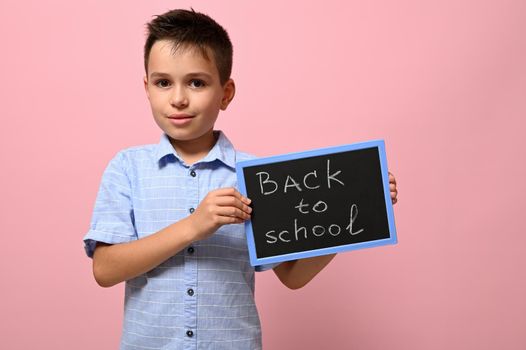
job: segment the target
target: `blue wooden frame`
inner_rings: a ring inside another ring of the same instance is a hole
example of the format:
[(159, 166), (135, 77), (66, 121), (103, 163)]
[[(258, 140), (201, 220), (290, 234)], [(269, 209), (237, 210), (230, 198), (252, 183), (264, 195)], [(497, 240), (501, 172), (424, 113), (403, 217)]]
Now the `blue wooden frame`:
[(244, 176), (243, 168), (261, 165), (325, 155), (335, 153), (372, 148), (377, 148), (379, 155), (387, 215), (389, 230), (389, 238), (337, 246), (279, 255), (261, 258), (257, 258), (254, 234), (251, 221), (246, 221), (245, 224), (251, 266), (263, 265), (280, 262), (348, 251), (392, 244), (397, 244), (397, 239), (393, 208), (390, 195), (388, 169), (385, 148), (385, 144), (383, 140), (372, 140), (369, 141), (339, 146), (323, 148), (306, 151), (261, 158), (246, 161), (236, 162), (236, 168), (239, 191), (245, 196), (247, 196), (247, 191)]

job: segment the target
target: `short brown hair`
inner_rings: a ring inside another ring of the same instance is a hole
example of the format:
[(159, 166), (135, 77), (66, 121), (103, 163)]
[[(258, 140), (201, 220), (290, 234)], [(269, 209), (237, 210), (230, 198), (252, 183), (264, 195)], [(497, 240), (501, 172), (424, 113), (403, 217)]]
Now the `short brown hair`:
[(210, 61), (209, 52), (211, 52), (219, 73), (221, 84), (224, 85), (231, 75), (233, 50), (232, 44), (226, 30), (210, 17), (204, 14), (194, 11), (191, 7), (191, 11), (180, 9), (171, 10), (161, 15), (157, 15), (152, 21), (147, 24), (147, 37), (144, 48), (144, 61), (146, 74), (148, 74), (148, 64), (150, 51), (155, 42), (161, 40), (170, 40), (173, 44), (173, 52), (177, 51), (181, 46), (183, 49), (189, 47), (196, 48), (201, 52), (204, 58)]

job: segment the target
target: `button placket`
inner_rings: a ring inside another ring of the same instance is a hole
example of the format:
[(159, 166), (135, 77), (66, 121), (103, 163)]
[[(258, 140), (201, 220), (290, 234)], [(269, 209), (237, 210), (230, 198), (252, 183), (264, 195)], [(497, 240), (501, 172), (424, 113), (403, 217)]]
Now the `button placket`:
[[(190, 171), (189, 175), (196, 180), (197, 174), (195, 170), (194, 169), (190, 170)], [(188, 208), (189, 213), (191, 214), (195, 212), (195, 206)]]
[[(185, 261), (184, 267), (185, 273), (184, 302), (185, 325), (186, 330), (186, 334), (188, 341), (193, 342), (195, 341), (195, 330), (197, 326), (197, 300), (196, 296), (197, 286), (197, 259), (195, 259), (196, 252), (196, 247), (192, 245), (186, 248)], [(194, 167), (190, 167), (186, 172), (186, 181), (185, 179), (186, 195), (187, 199), (186, 204), (187, 215), (191, 215), (195, 210), (199, 202), (199, 190), (198, 186), (199, 182), (199, 177)]]

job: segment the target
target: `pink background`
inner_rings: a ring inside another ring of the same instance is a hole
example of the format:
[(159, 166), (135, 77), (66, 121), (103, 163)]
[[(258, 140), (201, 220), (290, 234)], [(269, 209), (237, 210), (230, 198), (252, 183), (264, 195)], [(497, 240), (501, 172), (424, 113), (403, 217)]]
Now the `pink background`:
[(218, 123), (238, 148), (262, 156), (382, 138), (386, 140), (389, 168), (397, 177), (400, 193), (395, 213), (400, 244), (340, 254), (309, 286), (294, 292), (283, 287), (271, 271), (257, 276), (257, 300), (262, 319), (265, 349), (526, 349), (526, 236), (522, 203), (525, 195), (526, 39), (526, 2), (522, 0), (373, 1), (263, 1), (194, 2), (182, 1), (5, 1), (0, 2), (1, 76), (1, 242), (0, 337), (3, 349), (117, 349), (122, 317), (122, 285), (107, 290), (97, 286), (91, 275), (91, 260), (85, 257), (81, 240), (87, 230), (103, 169), (117, 151), (128, 146), (158, 142), (160, 131), (154, 122), (142, 87), (144, 26), (153, 16), (175, 7), (193, 8), (211, 15), (229, 31), (235, 50), (233, 77), (238, 87), (236, 98)]

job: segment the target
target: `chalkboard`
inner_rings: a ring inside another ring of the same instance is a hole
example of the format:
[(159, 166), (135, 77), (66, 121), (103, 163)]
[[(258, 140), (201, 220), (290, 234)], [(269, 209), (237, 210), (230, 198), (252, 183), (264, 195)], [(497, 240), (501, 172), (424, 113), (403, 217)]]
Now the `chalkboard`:
[(393, 210), (390, 195), (384, 140), (372, 141), (243, 161), (236, 164), (239, 189), (241, 193), (251, 199), (252, 213), (250, 221), (245, 221), (250, 262), (253, 266), (329, 254), (358, 249), (397, 243)]

